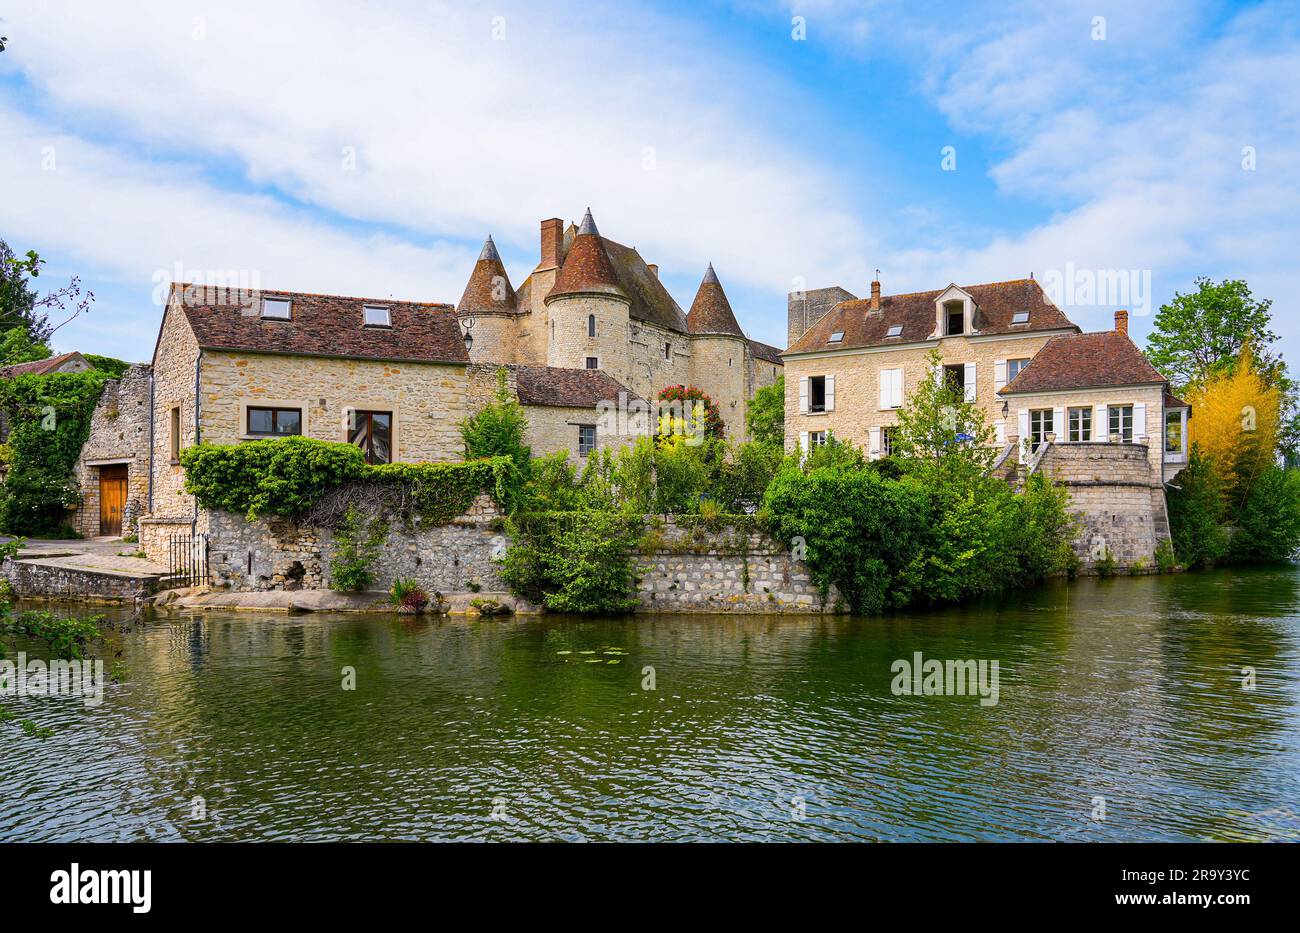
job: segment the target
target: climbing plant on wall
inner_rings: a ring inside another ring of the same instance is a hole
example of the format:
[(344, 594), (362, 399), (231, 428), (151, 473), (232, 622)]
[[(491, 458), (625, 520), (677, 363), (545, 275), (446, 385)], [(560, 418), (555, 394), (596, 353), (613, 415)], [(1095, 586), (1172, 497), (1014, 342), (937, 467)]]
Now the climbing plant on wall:
[(0, 407), (8, 421), (9, 468), (0, 491), (0, 529), (7, 533), (43, 537), (72, 535), (63, 522), (67, 507), (77, 505), (80, 494), (73, 471), (90, 429), (92, 413), (109, 376), (105, 371), (94, 369), (81, 373), (29, 374), (0, 379)]

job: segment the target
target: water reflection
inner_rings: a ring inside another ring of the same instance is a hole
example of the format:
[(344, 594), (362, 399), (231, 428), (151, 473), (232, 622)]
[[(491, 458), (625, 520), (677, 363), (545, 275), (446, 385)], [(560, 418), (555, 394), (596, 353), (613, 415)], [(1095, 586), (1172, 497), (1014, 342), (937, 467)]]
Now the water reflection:
[[(1299, 808), (1297, 702), (1300, 584), (1292, 569), (1087, 581), (969, 607), (880, 619), (657, 617), (599, 620), (557, 618), (488, 622), (237, 614), (154, 621), (127, 636), (124, 657), (132, 676), (94, 711), (60, 700), (16, 700), (10, 708), (58, 728), (45, 743), (4, 731), (6, 766), (0, 776), (0, 839), (879, 839), (884, 840), (1273, 838)], [(891, 663), (919, 651), (927, 658), (999, 660), (1000, 703), (983, 708), (976, 697), (899, 697), (890, 693)], [(190, 819), (191, 799), (205, 799), (208, 819)], [(1241, 687), (1243, 666), (1257, 670), (1256, 690)], [(356, 691), (341, 690), (346, 667), (355, 670)], [(1105, 799), (1106, 821), (1091, 819), (1097, 796)], [(651, 667), (656, 690), (641, 689)]]

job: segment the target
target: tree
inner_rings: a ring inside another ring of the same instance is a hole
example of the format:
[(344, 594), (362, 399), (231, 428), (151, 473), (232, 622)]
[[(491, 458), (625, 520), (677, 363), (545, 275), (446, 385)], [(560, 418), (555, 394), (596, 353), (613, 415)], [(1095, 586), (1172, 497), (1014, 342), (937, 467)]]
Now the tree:
[(523, 442), (529, 422), (523, 408), (507, 385), (507, 370), (503, 367), (497, 370), (497, 388), (494, 400), (473, 416), (463, 421), (459, 425), (465, 447), (465, 459), (476, 459), (497, 456), (508, 456), (514, 461), (522, 478), (527, 476), (532, 451)]
[(1221, 483), (1212, 463), (1203, 455), (1198, 445), (1193, 444), (1187, 465), (1170, 485), (1167, 497), (1168, 516), (1173, 547), (1179, 561), (1189, 569), (1211, 565), (1221, 558), (1226, 548), (1224, 531), (1219, 523), (1219, 515), (1222, 505)]
[(1278, 338), (1271, 328), (1270, 299), (1255, 300), (1246, 281), (1226, 279), (1216, 284), (1208, 276), (1195, 279), (1198, 290), (1190, 294), (1176, 293), (1173, 299), (1161, 307), (1154, 320), (1154, 330), (1147, 342), (1147, 356), (1155, 367), (1179, 390), (1197, 385), (1226, 370), (1231, 372), (1246, 345), (1253, 346), (1259, 371), (1273, 381), (1284, 377), (1284, 365), (1269, 349)]
[[(995, 455), (992, 445), (994, 432), (975, 403), (966, 401), (962, 390), (945, 379), (926, 377), (899, 412), (893, 442), (893, 451), (907, 472), (938, 486), (965, 485), (986, 473)], [(937, 350), (932, 350), (927, 358), (929, 373), (943, 373), (942, 360)]]
[(709, 438), (722, 439), (725, 434), (725, 426), (717, 406), (706, 393), (694, 386), (673, 385), (664, 388), (658, 395), (659, 405), (658, 434), (660, 444), (686, 443), (696, 445)]
[(22, 328), (32, 344), (44, 344), (48, 338), (50, 328), (45, 314), (39, 306), (37, 293), (28, 286), (29, 277), (36, 277), (39, 273), (40, 258), (32, 251), (22, 258), (17, 257), (4, 241), (0, 239), (0, 333), (6, 334), (15, 327)]
[(0, 365), (12, 365), (46, 359), (50, 357), (52, 352), (47, 345), (40, 343), (33, 343), (29, 331), (21, 326), (13, 326), (0, 337)]
[(781, 374), (774, 384), (758, 389), (749, 405), (746, 415), (747, 428), (751, 439), (758, 443), (782, 447), (784, 443), (785, 377)]

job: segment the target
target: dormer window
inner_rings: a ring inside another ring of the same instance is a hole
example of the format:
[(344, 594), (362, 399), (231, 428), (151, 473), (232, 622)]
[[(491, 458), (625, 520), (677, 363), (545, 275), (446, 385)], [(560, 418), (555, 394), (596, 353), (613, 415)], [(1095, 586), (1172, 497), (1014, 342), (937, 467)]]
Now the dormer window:
[(261, 315), (262, 319), (281, 320), (291, 320), (291, 303), (289, 299), (271, 298), (264, 298), (262, 302), (262, 310)]
[(365, 326), (374, 327), (391, 327), (391, 320), (390, 309), (386, 307), (376, 306), (365, 306), (363, 310)]
[(1012, 325), (1021, 324), (1028, 324), (1030, 315), (1028, 311), (1020, 311), (1013, 314), (1011, 321)]
[(902, 330), (902, 325), (900, 324), (890, 325), (887, 330), (886, 335), (887, 338), (896, 338), (901, 336)]
[(958, 335), (965, 332), (965, 320), (964, 304), (959, 301), (945, 303), (944, 307), (946, 320), (945, 335)]
[(830, 343), (838, 343), (842, 341), (844, 337), (844, 331), (838, 331), (831, 334), (828, 341)]

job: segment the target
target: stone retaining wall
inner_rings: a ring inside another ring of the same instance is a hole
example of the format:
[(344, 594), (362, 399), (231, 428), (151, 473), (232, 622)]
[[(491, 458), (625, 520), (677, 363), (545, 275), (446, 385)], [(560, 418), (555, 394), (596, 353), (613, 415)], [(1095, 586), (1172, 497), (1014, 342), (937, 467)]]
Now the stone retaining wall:
[(17, 595), (21, 597), (78, 598), (90, 597), (123, 601), (141, 598), (153, 592), (157, 584), (157, 578), (152, 576), (134, 576), (122, 573), (98, 572), (86, 569), (7, 559), (0, 572), (12, 584)]

